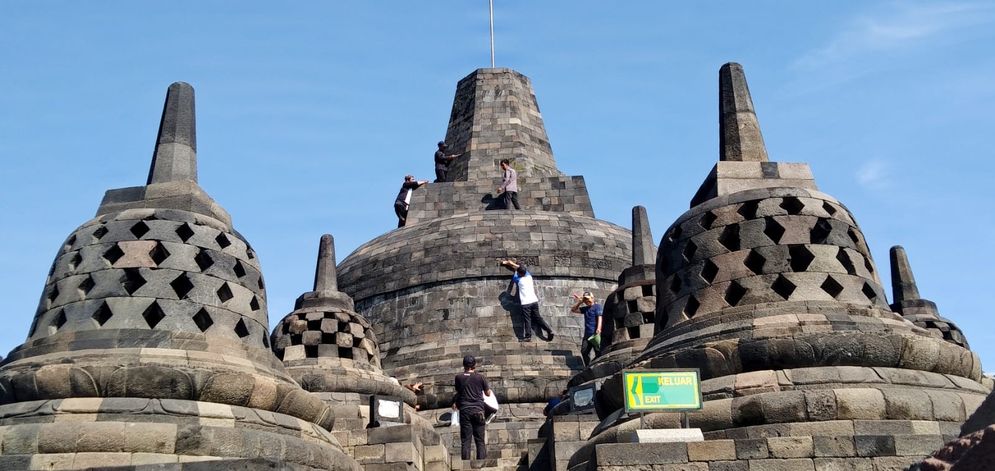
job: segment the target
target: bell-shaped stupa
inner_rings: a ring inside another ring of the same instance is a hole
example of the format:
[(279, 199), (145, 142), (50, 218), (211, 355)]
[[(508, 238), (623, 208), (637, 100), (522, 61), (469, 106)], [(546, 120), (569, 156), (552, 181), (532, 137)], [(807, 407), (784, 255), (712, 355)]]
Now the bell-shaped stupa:
[[(720, 69), (720, 159), (692, 200), (691, 207), (668, 228), (661, 241), (656, 265), (657, 301), (655, 337), (629, 368), (699, 368), (705, 408), (689, 414), (691, 427), (701, 428), (707, 440), (727, 440), (713, 445), (732, 448), (732, 459), (749, 459), (751, 468), (784, 458), (784, 446), (795, 443), (801, 466), (812, 466), (813, 457), (833, 458), (838, 465), (855, 466), (868, 459), (909, 464), (959, 432), (961, 424), (985, 397), (979, 357), (963, 346), (931, 334), (890, 309), (864, 236), (850, 211), (838, 200), (818, 190), (807, 164), (769, 162), (741, 65), (730, 63)], [(572, 467), (590, 458), (595, 444), (620, 441), (639, 421), (609, 422), (573, 460)], [(602, 408), (616, 411), (623, 407), (621, 373), (605, 381), (599, 398), (608, 402)], [(651, 413), (644, 424), (652, 428), (679, 427), (678, 414)], [(685, 457), (695, 456), (694, 444), (687, 444)]]
[(0, 428), (4, 428), (3, 469), (39, 468), (50, 465), (63, 469), (80, 469), (98, 466), (125, 469), (138, 465), (218, 460), (244, 467), (288, 466), (297, 469), (357, 469), (328, 431), (333, 421), (332, 408), (297, 385), (270, 350), (265, 289), (258, 258), (246, 240), (233, 228), (229, 215), (202, 190), (197, 182), (194, 89), (186, 83), (173, 83), (168, 90), (147, 185), (107, 191), (95, 217), (75, 230), (59, 249), (26, 342), (12, 351), (0, 369)]

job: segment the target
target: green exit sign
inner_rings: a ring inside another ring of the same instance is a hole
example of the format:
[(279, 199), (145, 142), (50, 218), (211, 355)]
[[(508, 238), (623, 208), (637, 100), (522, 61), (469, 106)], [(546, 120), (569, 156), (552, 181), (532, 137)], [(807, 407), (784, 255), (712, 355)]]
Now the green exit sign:
[(695, 369), (686, 370), (644, 370), (624, 371), (623, 376), (623, 382), (625, 390), (625, 409), (627, 413), (634, 412), (667, 411), (697, 410), (702, 408), (702, 398), (700, 387), (699, 371)]

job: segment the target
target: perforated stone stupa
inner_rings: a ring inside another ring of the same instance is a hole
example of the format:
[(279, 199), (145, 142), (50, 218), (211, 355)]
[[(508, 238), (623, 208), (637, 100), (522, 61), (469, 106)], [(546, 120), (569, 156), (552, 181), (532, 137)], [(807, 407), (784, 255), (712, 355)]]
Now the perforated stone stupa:
[[(901, 469), (959, 433), (961, 424), (988, 394), (982, 384), (979, 357), (962, 345), (931, 334), (890, 309), (864, 237), (849, 210), (837, 200), (818, 190), (806, 164), (768, 162), (741, 65), (728, 63), (720, 69), (720, 159), (691, 202), (691, 209), (676, 219), (662, 238), (656, 265), (657, 299), (657, 334), (631, 368), (699, 368), (703, 379), (704, 410), (690, 414), (690, 424), (705, 431), (706, 442), (670, 444), (651, 453), (648, 444), (607, 446), (598, 444), (621, 441), (637, 421), (624, 422), (600, 432), (572, 462), (573, 466), (609, 467), (646, 465), (663, 454), (695, 469), (728, 469), (718, 461), (749, 460), (749, 468), (768, 469)], [(620, 374), (606, 381), (602, 396), (613, 411), (622, 408)], [(678, 427), (677, 414), (651, 414), (647, 419), (649, 427)]]
[(123, 469), (150, 464), (212, 462), (211, 466), (237, 466), (241, 469), (358, 469), (358, 464), (345, 454), (327, 430), (334, 422), (330, 407), (298, 386), (270, 350), (265, 289), (258, 259), (249, 244), (231, 225), (229, 215), (197, 185), (194, 92), (190, 85), (176, 82), (169, 87), (147, 185), (107, 191), (95, 218), (76, 228), (58, 251), (26, 342), (11, 352), (0, 367), (0, 429), (3, 439), (1, 469), (84, 469), (97, 466)]

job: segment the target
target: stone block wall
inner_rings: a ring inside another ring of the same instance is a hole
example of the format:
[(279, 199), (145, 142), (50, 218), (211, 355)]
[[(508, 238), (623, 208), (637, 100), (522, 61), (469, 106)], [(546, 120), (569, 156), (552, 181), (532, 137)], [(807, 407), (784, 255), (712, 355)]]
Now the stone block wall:
[[(407, 225), (412, 225), (418, 222), (447, 217), (462, 213), (503, 209), (502, 196), (495, 191), (500, 184), (501, 178), (490, 178), (471, 182), (430, 183), (414, 191), (407, 219)], [(583, 176), (574, 176), (524, 177), (520, 175), (518, 179), (519, 187), (518, 198), (522, 210), (559, 212), (594, 218), (594, 214)]]
[(521, 176), (548, 176), (559, 175), (539, 110), (538, 104), (529, 79), (516, 71), (504, 68), (477, 69), (458, 83), (446, 137), (451, 152), (464, 154), (450, 165), (448, 181), (469, 181), (488, 180), (495, 174), (499, 175), (498, 164), (501, 159), (517, 160), (520, 164), (516, 168)]

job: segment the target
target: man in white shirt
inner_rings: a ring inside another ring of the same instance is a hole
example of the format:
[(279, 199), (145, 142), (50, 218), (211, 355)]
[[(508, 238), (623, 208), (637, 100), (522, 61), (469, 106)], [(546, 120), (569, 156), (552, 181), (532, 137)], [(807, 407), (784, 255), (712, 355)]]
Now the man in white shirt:
[(502, 260), (500, 264), (514, 271), (514, 274), (508, 288), (509, 293), (516, 285), (523, 316), (524, 330), (521, 342), (532, 342), (532, 323), (539, 329), (539, 333), (546, 332), (549, 337), (543, 340), (552, 341), (554, 334), (549, 326), (539, 313), (539, 300), (536, 294), (533, 278), (524, 265), (519, 264), (513, 260)]

